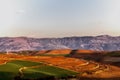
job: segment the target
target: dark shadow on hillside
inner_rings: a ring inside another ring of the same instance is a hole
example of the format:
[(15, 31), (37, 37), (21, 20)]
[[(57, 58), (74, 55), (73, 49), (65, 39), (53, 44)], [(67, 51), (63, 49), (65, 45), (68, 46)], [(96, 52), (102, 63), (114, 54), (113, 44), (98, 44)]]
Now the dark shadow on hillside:
[[(18, 72), (14, 72), (14, 69), (13, 72), (0, 72), (0, 80), (67, 80), (72, 78), (76, 78), (76, 76), (71, 76), (73, 75), (69, 76), (62, 76), (60, 77), (52, 76), (45, 74), (43, 76), (39, 75), (36, 73), (36, 77), (34, 73), (27, 73), (26, 72), (24, 76), (20, 76), (22, 75), (18, 73), (20, 72), (16, 73)], [(34, 74), (34, 77), (32, 77), (33, 75)], [(27, 76), (25, 76), (26, 74)], [(28, 76), (28, 75), (29, 75), (30, 76)]]
[(72, 50), (69, 56), (70, 57), (75, 58), (82, 59), (86, 60), (91, 61), (91, 60), (99, 63), (112, 65), (120, 67), (120, 62), (105, 62), (104, 59), (105, 58), (107, 57), (105, 53), (99, 52), (89, 53), (91, 54), (87, 53), (77, 53), (77, 50)]
[(87, 53), (77, 53), (77, 50), (72, 50), (70, 54), (70, 57), (79, 58), (87, 60), (92, 60), (97, 62), (101, 62), (104, 56), (103, 54), (98, 52), (94, 53), (89, 53), (91, 54)]
[[(112, 78), (91, 78), (83, 77), (75, 76), (71, 76), (61, 77), (57, 78), (53, 76), (47, 76), (45, 77), (46, 76), (42, 77), (33, 79), (35, 78), (26, 78), (26, 79), (21, 77), (21, 76), (18, 75), (20, 74), (16, 74), (11, 72), (0, 72), (0, 80), (120, 80), (120, 77)], [(28, 75), (32, 75), (30, 74), (28, 73)], [(37, 77), (38, 77), (38, 76), (37, 75)]]

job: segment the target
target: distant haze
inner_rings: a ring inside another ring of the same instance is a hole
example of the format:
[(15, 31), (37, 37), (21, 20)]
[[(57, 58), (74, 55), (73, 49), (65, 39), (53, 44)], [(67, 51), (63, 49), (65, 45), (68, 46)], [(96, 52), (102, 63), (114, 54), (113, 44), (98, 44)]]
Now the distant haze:
[(19, 37), (0, 37), (0, 51), (14, 51), (31, 50), (46, 50), (63, 49), (70, 49), (74, 50), (79, 49), (91, 50), (104, 51), (116, 51), (116, 50), (120, 51), (120, 36), (112, 37), (114, 36), (104, 35), (100, 35), (98, 36), (94, 36), (96, 37), (91, 36), (77, 37), (72, 37), (56, 38), (35, 38)]
[(14, 37), (19, 36), (38, 37), (55, 37), (74, 36), (86, 36), (103, 35), (105, 34), (115, 36), (119, 36), (120, 34), (120, 0), (0, 0), (0, 37), (5, 37), (9, 36)]

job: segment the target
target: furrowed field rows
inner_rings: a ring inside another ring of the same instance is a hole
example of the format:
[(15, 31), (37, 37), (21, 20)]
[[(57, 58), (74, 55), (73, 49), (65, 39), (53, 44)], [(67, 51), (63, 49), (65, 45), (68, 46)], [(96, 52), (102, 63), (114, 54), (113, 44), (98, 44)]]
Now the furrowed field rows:
[[(20, 60), (24, 61), (40, 63), (49, 66), (56, 68), (56, 67), (60, 69), (62, 69), (73, 72), (78, 73), (77, 76), (86, 76), (101, 75), (105, 73), (107, 73), (107, 76), (112, 76), (112, 75), (109, 75), (109, 71), (110, 73), (111, 69), (110, 65), (101, 64), (96, 62), (84, 60), (83, 59), (79, 59), (67, 57), (59, 56), (30, 56), (18, 55), (11, 54), (7, 55), (0, 55), (1, 56), (3, 57), (1, 59), (0, 57), (1, 65), (1, 66), (8, 62), (8, 63), (12, 61), (13, 60)], [(43, 67), (40, 67), (40, 65), (28, 66), (22, 65), (24, 66), (22, 66), (16, 71), (20, 71), (17, 73), (24, 73), (20, 75), (23, 77), (23, 75), (25, 75), (28, 76), (32, 75), (32, 71), (33, 72), (33, 76), (36, 77), (35, 75), (38, 74), (41, 75), (39, 74), (46, 76), (48, 76), (48, 72), (45, 72), (47, 74), (42, 73), (44, 72), (39, 71), (36, 70), (40, 69), (38, 70), (43, 69), (44, 71)], [(52, 70), (49, 76), (53, 76), (53, 72), (55, 71), (52, 72)], [(119, 74), (119, 72), (117, 72), (113, 74), (118, 74), (117, 73)], [(30, 74), (25, 74), (29, 72)], [(24, 76), (24, 78), (29, 78), (27, 77), (26, 77)], [(16, 66), (16, 64), (13, 65)], [(54, 73), (54, 74), (58, 74), (56, 73)], [(38, 75), (37, 76), (38, 79)], [(113, 75), (114, 76), (116, 75)]]
[[(0, 80), (12, 80), (16, 77), (28, 79), (31, 79), (32, 77), (35, 78), (38, 78), (45, 77), (43, 78), (52, 76), (59, 77), (64, 77), (64, 75), (66, 76), (70, 76), (78, 74), (75, 72), (71, 71), (56, 67), (47, 65), (42, 63), (27, 61), (23, 61), (17, 60), (15, 61), (11, 61), (5, 64), (1, 65), (0, 66)], [(34, 77), (33, 76), (34, 74)]]

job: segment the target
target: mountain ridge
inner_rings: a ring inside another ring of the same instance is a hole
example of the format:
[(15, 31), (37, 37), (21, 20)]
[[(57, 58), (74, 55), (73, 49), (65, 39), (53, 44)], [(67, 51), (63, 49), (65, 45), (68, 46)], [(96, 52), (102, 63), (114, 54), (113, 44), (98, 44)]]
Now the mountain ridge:
[(120, 50), (120, 36), (114, 36), (104, 35), (101, 35), (97, 36), (79, 36), (81, 37), (77, 36), (68, 37), (58, 38), (40, 38), (24, 37), (0, 37), (0, 51), (13, 51), (30, 50), (44, 50), (61, 49), (85, 49), (89, 50), (104, 51), (111, 51)]

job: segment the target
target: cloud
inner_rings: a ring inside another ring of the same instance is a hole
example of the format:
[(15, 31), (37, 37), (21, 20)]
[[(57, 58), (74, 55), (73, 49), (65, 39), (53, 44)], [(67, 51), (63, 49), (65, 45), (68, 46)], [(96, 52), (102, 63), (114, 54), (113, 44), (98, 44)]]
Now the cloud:
[(21, 9), (16, 12), (18, 14), (25, 14), (27, 12), (25, 10)]

